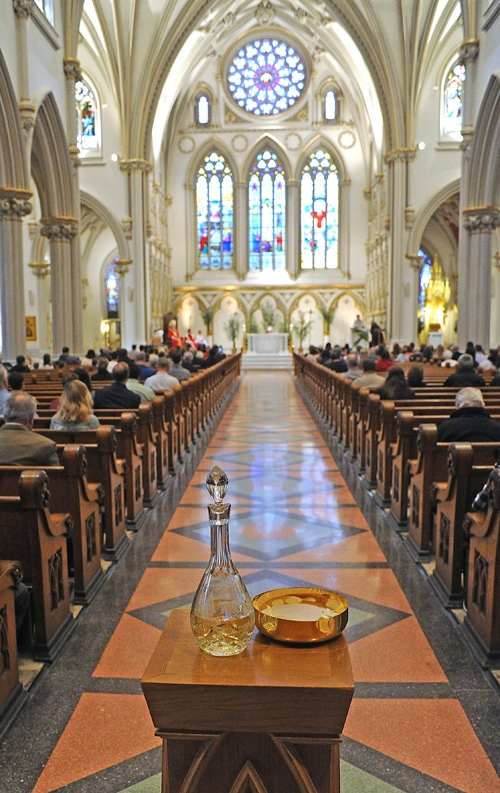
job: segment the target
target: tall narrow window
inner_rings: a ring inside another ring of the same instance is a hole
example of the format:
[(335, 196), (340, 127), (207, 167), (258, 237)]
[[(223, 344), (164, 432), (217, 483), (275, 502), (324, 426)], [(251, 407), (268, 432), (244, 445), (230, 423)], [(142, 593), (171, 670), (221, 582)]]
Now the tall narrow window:
[(205, 94), (201, 94), (196, 100), (195, 109), (195, 121), (197, 125), (201, 126), (205, 126), (210, 124), (211, 116), (211, 109), (209, 97)]
[(257, 157), (251, 167), (249, 181), (249, 270), (270, 270), (285, 269), (285, 254), (286, 188), (283, 167), (276, 154), (268, 150), (264, 150)]
[(338, 173), (329, 152), (319, 149), (310, 156), (302, 171), (301, 182), (301, 265), (302, 269), (333, 269), (338, 267), (338, 232), (339, 186)]
[(54, 23), (53, 0), (34, 0), (35, 4), (43, 13), (51, 24), (55, 24)]
[(196, 186), (197, 220), (197, 230), (199, 265), (203, 269), (219, 270), (232, 268), (233, 264), (233, 178), (231, 170), (225, 159), (220, 153), (214, 151), (205, 157), (198, 170)]
[(458, 136), (461, 134), (462, 122), (462, 100), (463, 84), (465, 80), (465, 68), (462, 63), (456, 62), (449, 70), (444, 85), (444, 103), (443, 126), (443, 134), (448, 135)]
[(95, 92), (87, 80), (82, 80), (75, 83), (75, 98), (77, 118), (77, 140), (80, 151), (80, 156), (90, 156), (99, 153), (100, 147), (99, 133), (98, 102)]
[(118, 318), (119, 314), (119, 279), (114, 268), (113, 263), (110, 263), (107, 270), (105, 280), (105, 289), (107, 313), (107, 318), (110, 319)]
[(337, 116), (337, 101), (335, 93), (331, 88), (325, 93), (324, 98), (324, 104), (323, 109), (324, 117), (325, 121), (335, 121)]

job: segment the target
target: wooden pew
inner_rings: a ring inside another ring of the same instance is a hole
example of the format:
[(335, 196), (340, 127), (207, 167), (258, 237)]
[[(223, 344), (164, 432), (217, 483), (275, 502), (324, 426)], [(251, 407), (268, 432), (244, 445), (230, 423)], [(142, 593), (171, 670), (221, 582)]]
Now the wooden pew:
[(62, 455), (63, 446), (69, 443), (77, 443), (85, 447), (87, 462), (87, 480), (92, 483), (101, 483), (104, 493), (103, 523), (104, 537), (103, 555), (107, 560), (116, 561), (128, 550), (129, 541), (125, 531), (126, 522), (125, 503), (125, 461), (117, 457), (117, 444), (116, 431), (113, 426), (102, 426), (93, 431), (84, 431), (77, 433), (65, 433), (59, 430), (35, 430), (58, 443), (58, 452)]
[[(126, 520), (130, 528), (137, 529), (144, 518), (143, 502), (142, 465), (143, 446), (138, 442), (138, 424), (136, 415), (131, 412), (122, 412), (120, 419), (120, 430), (115, 428), (114, 443), (119, 458), (125, 461), (122, 471), (124, 472), (125, 492)], [(105, 427), (100, 427), (95, 430), (70, 431), (62, 430), (52, 430), (40, 426), (43, 422), (49, 423), (47, 419), (35, 419), (35, 430), (54, 440), (59, 444), (75, 443), (85, 445), (97, 443), (97, 433)]]
[(464, 621), (460, 629), (463, 637), (467, 642), (482, 665), (486, 667), (500, 659), (500, 470), (496, 469), (490, 474), (488, 489), (488, 508), (486, 513), (467, 513), (465, 527), (470, 539), (467, 572), (467, 593), (466, 597), (467, 611)]
[[(92, 601), (104, 581), (104, 576), (101, 566), (101, 542), (100, 505), (103, 504), (104, 494), (102, 485), (89, 483), (86, 476), (87, 462), (85, 448), (80, 445), (66, 445), (62, 452), (62, 466), (47, 468), (51, 512), (59, 513), (69, 510), (72, 520), (71, 542), (68, 551), (74, 570), (74, 590), (72, 599), (75, 604), (86, 605)], [(17, 496), (20, 476), (23, 470), (34, 471), (42, 470), (40, 466), (0, 466), (0, 496)]]
[(19, 478), (19, 496), (0, 496), (0, 539), (5, 557), (19, 559), (23, 571), (25, 583), (33, 589), (34, 622), (35, 632), (34, 655), (35, 660), (50, 662), (54, 660), (75, 625), (70, 609), (67, 567), (66, 535), (71, 532), (72, 522), (69, 513), (51, 513), (49, 509), (50, 499), (47, 474), (43, 471), (24, 471)]
[(463, 525), (466, 513), (470, 509), (475, 496), (484, 486), (494, 465), (500, 458), (500, 445), (496, 443), (451, 443), (448, 452), (448, 478), (446, 482), (437, 482), (433, 484), (432, 497), (437, 506), (435, 524), (435, 556), (436, 566), (430, 581), (446, 608), (456, 608), (462, 605), (464, 591), (462, 581), (464, 566), (463, 552), (464, 550)]
[(14, 591), (18, 586), (22, 576), (20, 564), (14, 561), (0, 560), (0, 737), (12, 722), (19, 708), (21, 698), (24, 692), (19, 680), (17, 653), (16, 630), (14, 599)]

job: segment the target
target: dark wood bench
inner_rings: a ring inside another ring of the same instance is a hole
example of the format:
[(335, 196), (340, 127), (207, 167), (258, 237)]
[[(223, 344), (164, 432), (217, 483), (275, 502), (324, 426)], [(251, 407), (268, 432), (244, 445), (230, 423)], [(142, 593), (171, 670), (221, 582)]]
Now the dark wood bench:
[(24, 582), (33, 589), (33, 611), (35, 635), (34, 652), (35, 660), (50, 662), (54, 660), (75, 625), (70, 609), (67, 563), (66, 535), (72, 531), (71, 516), (67, 512), (51, 513), (47, 474), (43, 471), (24, 471), (19, 477), (19, 496), (0, 496), (0, 539), (5, 557), (18, 559), (23, 569)]
[(15, 561), (0, 560), (0, 737), (5, 732), (12, 722), (19, 709), (23, 689), (19, 681), (19, 676), (17, 654), (16, 629), (14, 598), (14, 592), (23, 576), (19, 562)]
[[(51, 512), (62, 513), (66, 510), (70, 513), (72, 520), (72, 528), (68, 552), (74, 572), (74, 590), (72, 599), (75, 604), (86, 605), (91, 601), (104, 581), (104, 576), (101, 567), (101, 532), (100, 507), (104, 502), (104, 492), (101, 484), (92, 484), (87, 481), (87, 459), (85, 449), (82, 445), (66, 445), (62, 451), (62, 466), (47, 468)], [(18, 494), (20, 476), (23, 470), (34, 471), (42, 470), (40, 466), (0, 466), (0, 496), (12, 496)]]

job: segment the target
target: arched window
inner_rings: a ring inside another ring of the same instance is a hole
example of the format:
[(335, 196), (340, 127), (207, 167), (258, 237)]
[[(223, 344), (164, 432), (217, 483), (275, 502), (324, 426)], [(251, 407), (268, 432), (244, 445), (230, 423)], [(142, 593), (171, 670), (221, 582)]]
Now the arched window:
[(338, 225), (339, 203), (339, 184), (338, 173), (330, 153), (320, 148), (310, 156), (302, 171), (301, 180), (301, 268), (306, 269), (333, 269), (338, 267)]
[(75, 98), (77, 118), (77, 140), (81, 157), (94, 156), (100, 154), (100, 129), (99, 106), (96, 93), (87, 78), (75, 83)]
[(196, 189), (197, 231), (199, 266), (203, 269), (219, 270), (232, 268), (233, 264), (233, 176), (230, 168), (223, 155), (216, 151), (211, 151), (203, 160), (197, 172)]
[(337, 120), (338, 116), (338, 102), (337, 97), (335, 92), (331, 87), (323, 94), (323, 115), (324, 121), (328, 122), (332, 122)]
[(203, 93), (198, 95), (195, 102), (195, 123), (199, 126), (209, 126), (211, 119), (211, 105), (210, 98), (207, 93)]
[(227, 74), (227, 87), (234, 101), (244, 110), (259, 117), (276, 115), (292, 107), (302, 95), (306, 82), (306, 68), (302, 58), (293, 46), (277, 38), (254, 39), (244, 45), (231, 60)]
[(249, 178), (249, 270), (271, 270), (284, 269), (286, 265), (285, 258), (286, 187), (283, 166), (275, 153), (268, 149), (259, 153), (251, 166)]
[(462, 99), (463, 85), (466, 75), (464, 65), (456, 60), (446, 73), (443, 90), (443, 120), (442, 131), (444, 135), (449, 135), (455, 137), (460, 137), (462, 125)]
[(108, 266), (105, 278), (105, 290), (107, 314), (107, 319), (114, 319), (119, 317), (119, 300), (120, 282), (118, 277), (114, 268), (114, 262), (111, 262)]

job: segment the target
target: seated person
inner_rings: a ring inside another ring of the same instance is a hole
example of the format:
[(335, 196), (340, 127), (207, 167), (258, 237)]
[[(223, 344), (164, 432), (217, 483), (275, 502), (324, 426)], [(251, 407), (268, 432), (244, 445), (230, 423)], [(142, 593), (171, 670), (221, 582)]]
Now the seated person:
[(178, 349), (174, 349), (170, 354), (171, 362), (169, 373), (172, 377), (176, 377), (180, 381), (189, 379), (191, 373), (186, 369), (183, 366), (181, 362), (181, 354)]
[(474, 358), (470, 355), (466, 353), (458, 357), (458, 365), (456, 371), (446, 379), (443, 385), (446, 386), (457, 386), (463, 388), (468, 386), (473, 387), (485, 386), (485, 382), (481, 375), (477, 374), (474, 370), (475, 364)]
[(167, 390), (172, 390), (175, 386), (180, 385), (179, 380), (169, 374), (171, 362), (169, 358), (164, 357), (159, 359), (157, 365), (157, 373), (147, 378), (145, 382), (146, 386), (156, 392), (159, 392)]
[(345, 373), (348, 369), (347, 364), (341, 354), (341, 350), (339, 347), (335, 347), (332, 352), (330, 360), (325, 362), (324, 366), (335, 372), (340, 373)]
[(6, 369), (0, 364), (0, 417), (3, 417), (4, 413), (4, 409), (7, 402), (10, 398), (11, 394), (8, 389), (8, 377)]
[(383, 386), (377, 389), (376, 393), (380, 394), (381, 399), (391, 400), (398, 399), (411, 399), (415, 397), (415, 392), (407, 386), (404, 371), (401, 367), (394, 365), (389, 369)]
[(484, 406), (484, 401), (481, 391), (476, 388), (466, 387), (457, 392), (455, 399), (456, 410), (451, 413), (450, 418), (442, 422), (438, 427), (437, 437), (439, 442), (489, 442), (500, 441), (500, 422), (492, 418)]
[(141, 396), (128, 389), (126, 384), (129, 377), (129, 368), (127, 363), (123, 362), (119, 362), (114, 367), (112, 373), (113, 383), (109, 386), (100, 388), (95, 391), (94, 402), (95, 409), (133, 409), (138, 407), (141, 402)]
[(368, 357), (363, 359), (361, 363), (362, 375), (355, 381), (358, 386), (372, 389), (379, 388), (384, 385), (385, 381), (384, 377), (376, 373), (375, 369), (376, 365), (373, 358)]
[(44, 353), (43, 356), (42, 364), (39, 369), (46, 370), (53, 370), (54, 368), (52, 361), (51, 355), (48, 353)]
[(102, 356), (97, 359), (97, 370), (91, 377), (91, 381), (109, 381), (112, 379), (110, 374), (107, 369), (109, 362), (108, 358)]
[(389, 351), (385, 346), (380, 346), (377, 351), (378, 357), (376, 364), (376, 371), (380, 373), (383, 372), (387, 372), (391, 367), (395, 365), (390, 356)]
[(19, 372), (26, 373), (30, 372), (30, 368), (26, 363), (26, 358), (22, 355), (18, 355), (16, 359), (16, 364), (11, 367), (11, 372)]
[(65, 384), (60, 401), (60, 406), (57, 412), (51, 419), (50, 428), (58, 430), (77, 430), (94, 429), (101, 425), (99, 420), (92, 412), (92, 400), (87, 386), (77, 378), (69, 381)]
[(342, 376), (348, 379), (354, 381), (358, 379), (362, 376), (362, 372), (359, 366), (359, 361), (358, 357), (356, 353), (350, 353), (346, 356), (347, 372)]
[(128, 389), (135, 393), (139, 394), (141, 398), (141, 403), (152, 402), (155, 397), (154, 391), (140, 382), (140, 377), (141, 371), (139, 367), (136, 363), (133, 362), (129, 364), (129, 378), (126, 384)]
[(5, 423), (0, 429), (0, 465), (59, 466), (56, 443), (40, 434), (32, 432), (36, 411), (36, 402), (33, 396), (24, 392), (17, 392), (12, 394), (5, 407), (4, 413)]
[(17, 372), (11, 372), (8, 376), (8, 385), (11, 391), (12, 392), (17, 391), (21, 391), (20, 392), (25, 390), (24, 381), (24, 377), (23, 373)]
[(407, 383), (410, 388), (419, 388), (427, 386), (424, 380), (424, 371), (423, 367), (419, 364), (415, 362), (410, 368), (407, 375)]

